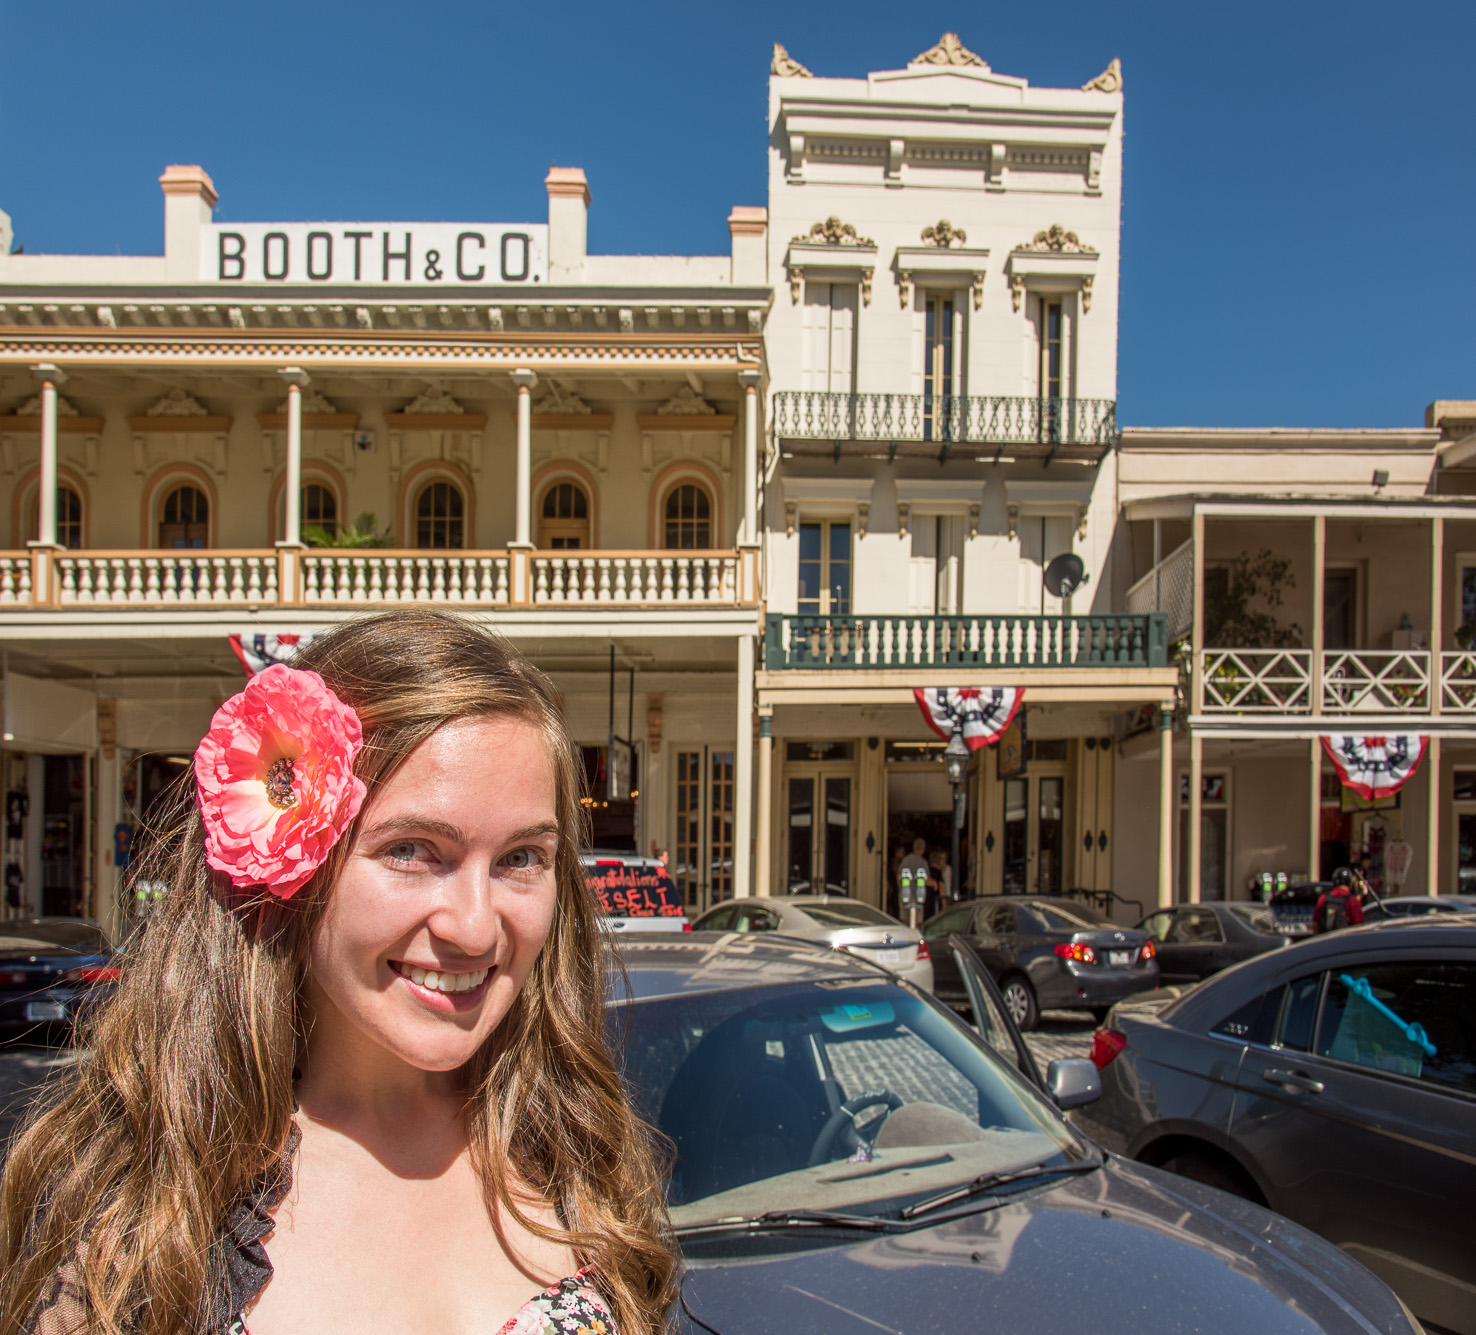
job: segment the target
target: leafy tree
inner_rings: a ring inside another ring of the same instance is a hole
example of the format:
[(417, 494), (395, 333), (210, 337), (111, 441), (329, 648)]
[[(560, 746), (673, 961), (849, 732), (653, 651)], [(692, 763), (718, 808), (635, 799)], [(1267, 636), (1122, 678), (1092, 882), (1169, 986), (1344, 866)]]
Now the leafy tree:
[(1283, 625), (1275, 611), (1283, 606), (1285, 591), (1296, 587), (1289, 561), (1264, 548), (1253, 556), (1244, 550), (1229, 565), (1207, 573), (1205, 584), (1204, 622), (1207, 645), (1262, 649), (1300, 647), (1302, 640), (1301, 627), (1295, 622)]
[(352, 524), (333, 533), (318, 525), (308, 525), (303, 530), (303, 538), (310, 546), (332, 548), (387, 548), (395, 545), (393, 536), (390, 530), (377, 531), (377, 518), (372, 512), (362, 512)]

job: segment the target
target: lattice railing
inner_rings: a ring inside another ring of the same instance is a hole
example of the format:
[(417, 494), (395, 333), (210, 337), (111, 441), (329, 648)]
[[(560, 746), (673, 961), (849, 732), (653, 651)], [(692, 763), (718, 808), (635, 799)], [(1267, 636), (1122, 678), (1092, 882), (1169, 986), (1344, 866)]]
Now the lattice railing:
[(1441, 698), (1443, 711), (1455, 713), (1476, 713), (1476, 650), (1444, 651), (1440, 656), (1441, 662)]
[(1310, 714), (1312, 710), (1311, 673), (1311, 651), (1294, 649), (1208, 649), (1203, 651), (1204, 713), (1291, 713)]
[(1363, 651), (1331, 651), (1324, 654), (1322, 712), (1329, 714), (1367, 713), (1425, 713), (1430, 707), (1430, 655), (1422, 651)]
[(1182, 638), (1192, 630), (1194, 610), (1194, 563), (1193, 544), (1192, 539), (1184, 543), (1152, 569), (1128, 590), (1125, 601), (1125, 610), (1136, 615), (1157, 611), (1165, 613), (1169, 642)]

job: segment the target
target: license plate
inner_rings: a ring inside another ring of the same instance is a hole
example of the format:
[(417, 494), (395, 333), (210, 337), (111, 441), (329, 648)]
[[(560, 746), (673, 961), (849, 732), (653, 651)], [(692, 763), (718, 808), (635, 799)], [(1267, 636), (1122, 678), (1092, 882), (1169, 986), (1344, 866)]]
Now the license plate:
[(59, 1021), (65, 1018), (65, 1004), (60, 1002), (46, 1002), (30, 1002), (26, 1004), (26, 1019), (30, 1022)]
[(1131, 952), (1124, 950), (1115, 950), (1109, 952), (1109, 965), (1122, 967), (1130, 964), (1131, 956)]
[(876, 958), (879, 963), (884, 964), (894, 964), (900, 962), (900, 952), (897, 950), (882, 950), (877, 953)]

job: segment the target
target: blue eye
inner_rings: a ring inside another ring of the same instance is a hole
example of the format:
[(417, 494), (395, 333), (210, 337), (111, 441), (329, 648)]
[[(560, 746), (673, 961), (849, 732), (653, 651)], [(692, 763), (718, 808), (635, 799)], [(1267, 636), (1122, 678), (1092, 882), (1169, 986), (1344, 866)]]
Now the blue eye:
[(548, 865), (542, 850), (534, 847), (526, 847), (513, 850), (504, 856), (503, 863), (514, 871), (524, 872), (541, 871)]
[(430, 857), (429, 845), (419, 840), (399, 840), (385, 847), (382, 854), (391, 861), (400, 862), (410, 862), (426, 860)]

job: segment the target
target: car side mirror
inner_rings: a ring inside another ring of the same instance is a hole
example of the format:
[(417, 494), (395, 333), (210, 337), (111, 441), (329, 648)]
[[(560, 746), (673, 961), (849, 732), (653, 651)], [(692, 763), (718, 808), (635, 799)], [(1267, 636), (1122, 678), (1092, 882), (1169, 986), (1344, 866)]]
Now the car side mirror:
[(1046, 1083), (1048, 1091), (1060, 1109), (1066, 1110), (1094, 1102), (1101, 1097), (1102, 1091), (1100, 1072), (1090, 1060), (1081, 1058), (1052, 1060), (1047, 1070)]

